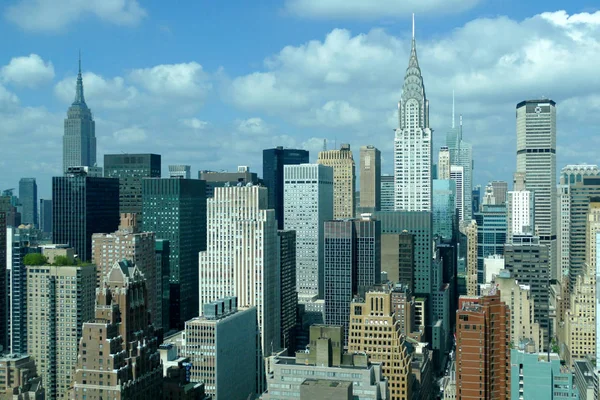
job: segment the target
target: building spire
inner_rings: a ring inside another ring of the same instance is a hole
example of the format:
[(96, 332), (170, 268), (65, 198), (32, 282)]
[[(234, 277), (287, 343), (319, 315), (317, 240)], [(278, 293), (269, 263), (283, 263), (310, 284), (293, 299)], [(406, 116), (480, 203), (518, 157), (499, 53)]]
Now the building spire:
[(412, 17), (412, 38), (414, 42), (415, 39), (415, 15), (413, 12)]
[(78, 70), (77, 80), (76, 87), (76, 96), (73, 105), (85, 105), (82, 76), (81, 69), (81, 51), (79, 51)]
[(415, 28), (415, 19), (414, 14), (413, 12), (412, 19), (412, 36), (411, 51), (409, 63), (409, 68), (414, 67), (419, 68), (416, 50)]

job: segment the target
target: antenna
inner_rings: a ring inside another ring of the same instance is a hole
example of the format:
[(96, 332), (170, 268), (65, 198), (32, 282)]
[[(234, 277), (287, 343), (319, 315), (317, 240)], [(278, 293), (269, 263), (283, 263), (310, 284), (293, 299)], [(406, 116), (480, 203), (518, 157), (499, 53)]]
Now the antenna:
[(81, 51), (79, 48), (79, 57), (78, 62), (79, 70), (79, 74), (81, 74)]
[(455, 127), (455, 92), (453, 88), (452, 95), (452, 129), (456, 128)]
[(412, 37), (414, 41), (415, 38), (415, 15), (413, 12), (412, 17)]
[(327, 151), (327, 139), (323, 139), (323, 151)]

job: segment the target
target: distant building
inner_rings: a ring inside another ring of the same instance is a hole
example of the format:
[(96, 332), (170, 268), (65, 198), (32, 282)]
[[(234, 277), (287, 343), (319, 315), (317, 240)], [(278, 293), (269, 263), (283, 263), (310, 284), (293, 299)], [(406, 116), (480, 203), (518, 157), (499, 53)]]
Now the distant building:
[(169, 178), (176, 178), (191, 179), (191, 166), (187, 165), (170, 165), (168, 166), (169, 174)]
[(0, 210), (0, 352), (8, 348), (8, 316), (6, 312), (8, 308), (7, 301), (8, 297), (7, 288), (8, 290), (7, 279), (7, 240), (6, 236), (7, 234), (6, 213)]
[(450, 176), (451, 165), (450, 154), (449, 150), (447, 146), (442, 146), (439, 151), (438, 158), (438, 173), (436, 179), (443, 180), (447, 180), (451, 179)]
[(22, 207), (21, 216), (21, 223), (27, 225), (32, 225), (37, 226), (38, 222), (37, 188), (36, 179), (34, 178), (21, 178), (19, 182), (19, 199)]
[(275, 210), (275, 215), (278, 222), (278, 229), (284, 229), (284, 169), (285, 165), (296, 165), (309, 163), (309, 153), (307, 150), (295, 149), (285, 149), (280, 146), (275, 148), (263, 150), (263, 176), (264, 184), (268, 189), (269, 200), (268, 201), (268, 207)]
[(478, 247), (479, 249), (478, 240), (478, 226), (475, 220), (471, 220), (468, 224), (464, 222), (461, 226), (461, 231), (466, 237), (466, 256), (464, 262), (465, 263), (466, 293), (469, 296), (473, 296), (477, 295), (478, 281)]
[(355, 214), (355, 182), (356, 180), (354, 159), (349, 144), (342, 144), (339, 150), (330, 150), (319, 152), (317, 164), (328, 166), (333, 168), (333, 185), (334, 193), (333, 197), (334, 205), (334, 219), (354, 218)]
[(534, 234), (535, 225), (534, 218), (534, 205), (533, 201), (534, 197), (530, 191), (526, 190), (516, 190), (507, 192), (507, 199), (506, 203), (507, 209), (507, 243), (511, 242), (514, 235)]
[(504, 257), (499, 255), (488, 255), (484, 260), (484, 283), (491, 283), (494, 279), (494, 277), (500, 273), (500, 271), (504, 269), (505, 265)]
[(260, 183), (256, 173), (250, 171), (248, 166), (238, 166), (237, 172), (232, 172), (200, 171), (198, 173), (198, 179), (204, 180), (206, 183), (206, 197), (211, 199), (214, 195), (214, 190), (216, 187), (237, 186), (255, 185)]
[(380, 211), (394, 211), (394, 175), (382, 175), (381, 178), (381, 204)]
[(39, 228), (42, 232), (47, 233), (52, 233), (52, 200), (40, 199), (39, 216)]
[(452, 128), (446, 133), (446, 142), (450, 155), (451, 164), (457, 166), (462, 167), (463, 171), (463, 189), (464, 193), (463, 202), (463, 211), (462, 220), (470, 221), (474, 212), (479, 212), (479, 199), (473, 198), (473, 170), (474, 166), (473, 157), (473, 151), (471, 143), (463, 141), (463, 119), (461, 115), (457, 126), (453, 110)]
[[(204, 392), (204, 383), (198, 383), (190, 382), (189, 377), (189, 369), (191, 365), (188, 358), (179, 357), (172, 361), (163, 360), (164, 372), (164, 376), (162, 380), (162, 394), (164, 399), (191, 400), (208, 400), (212, 398)], [(160, 346), (161, 357), (164, 350), (164, 346)], [(169, 366), (164, 366), (167, 362)]]
[(506, 197), (508, 190), (508, 183), (504, 181), (491, 181), (490, 183), (495, 201), (494, 205), (504, 205), (506, 202)]
[(399, 283), (409, 288), (411, 292), (414, 291), (415, 246), (415, 236), (407, 231), (398, 234), (390, 233), (383, 233), (381, 236), (381, 271), (387, 273), (387, 279), (393, 283)]
[(507, 225), (506, 220), (506, 205), (498, 205), (484, 204), (480, 212), (474, 214), (474, 218), (477, 225), (477, 243), (478, 247), (477, 256), (477, 283), (484, 283), (484, 259), (490, 255), (504, 255), (504, 247), (506, 240)]
[(472, 205), (467, 205), (465, 202), (465, 176), (464, 167), (460, 166), (452, 165), (451, 167), (450, 178), (455, 182), (456, 188), (456, 209), (458, 212), (458, 218), (459, 222), (465, 220), (465, 215), (469, 215), (468, 211)]
[(296, 231), (278, 230), (278, 240), (279, 244), (278, 249), (278, 257), (280, 264), (279, 270), (280, 280), (279, 284), (280, 290), (281, 316), (281, 347), (287, 349), (290, 355), (295, 349), (295, 328), (297, 319), (298, 297), (296, 289)]
[(45, 390), (42, 386), (41, 378), (37, 374), (35, 361), (30, 356), (11, 353), (0, 358), (0, 399), (31, 400), (41, 400), (45, 399)]
[(359, 207), (366, 212), (373, 211), (377, 211), (381, 209), (381, 152), (372, 145), (360, 147), (360, 202)]
[(573, 363), (574, 371), (574, 381), (576, 389), (579, 394), (579, 399), (584, 400), (595, 400), (597, 391), (597, 378), (595, 375), (595, 368), (587, 358), (583, 360), (578, 360)]
[(436, 179), (432, 181), (432, 204), (433, 226), (433, 235), (448, 239), (452, 239), (457, 226), (457, 201), (456, 182), (453, 180), (440, 180)]

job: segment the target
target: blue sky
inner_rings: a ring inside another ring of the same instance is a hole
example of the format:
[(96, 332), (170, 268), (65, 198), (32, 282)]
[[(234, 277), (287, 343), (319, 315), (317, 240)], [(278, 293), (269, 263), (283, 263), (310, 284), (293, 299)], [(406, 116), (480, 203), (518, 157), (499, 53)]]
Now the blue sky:
[(41, 198), (50, 195), (50, 177), (60, 173), (62, 153), (62, 123), (74, 92), (78, 49), (82, 51), (86, 99), (97, 120), (98, 162), (106, 152), (155, 152), (163, 155), (163, 165), (179, 163), (191, 164), (193, 169), (235, 169), (237, 165), (247, 165), (261, 173), (261, 149), (278, 145), (307, 148), (314, 159), (326, 138), (330, 147), (348, 141), (357, 152), (360, 145), (374, 144), (383, 150), (385, 172), (391, 172), (391, 155), (397, 103), (408, 58), (411, 11), (416, 11), (418, 51), (430, 105), (435, 147), (439, 147), (450, 124), (451, 92), (456, 89), (457, 112), (464, 114), (464, 137), (475, 145), (475, 183), (483, 184), (492, 179), (510, 180), (515, 167), (514, 104), (526, 98), (549, 96), (558, 102), (558, 169), (568, 163), (597, 163), (598, 127), (600, 120), (600, 14), (594, 0), (537, 2), (478, 0), (282, 0), (180, 1), (102, 0), (6, 0), (0, 8), (0, 188), (17, 187), (19, 177), (37, 177)]

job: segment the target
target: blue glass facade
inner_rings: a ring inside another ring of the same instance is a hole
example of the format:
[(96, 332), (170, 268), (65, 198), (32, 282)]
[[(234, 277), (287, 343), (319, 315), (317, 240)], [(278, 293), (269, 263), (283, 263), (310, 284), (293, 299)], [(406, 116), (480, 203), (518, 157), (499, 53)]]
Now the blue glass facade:
[(456, 184), (454, 180), (444, 180), (434, 179), (432, 185), (432, 197), (433, 205), (432, 209), (433, 219), (433, 235), (442, 237), (446, 239), (450, 239), (454, 237), (457, 222), (456, 215)]
[(477, 223), (478, 229), (477, 270), (478, 283), (485, 283), (484, 270), (484, 259), (491, 255), (504, 255), (504, 246), (506, 242), (506, 232), (507, 226), (506, 205), (483, 205), (481, 211), (473, 215)]

